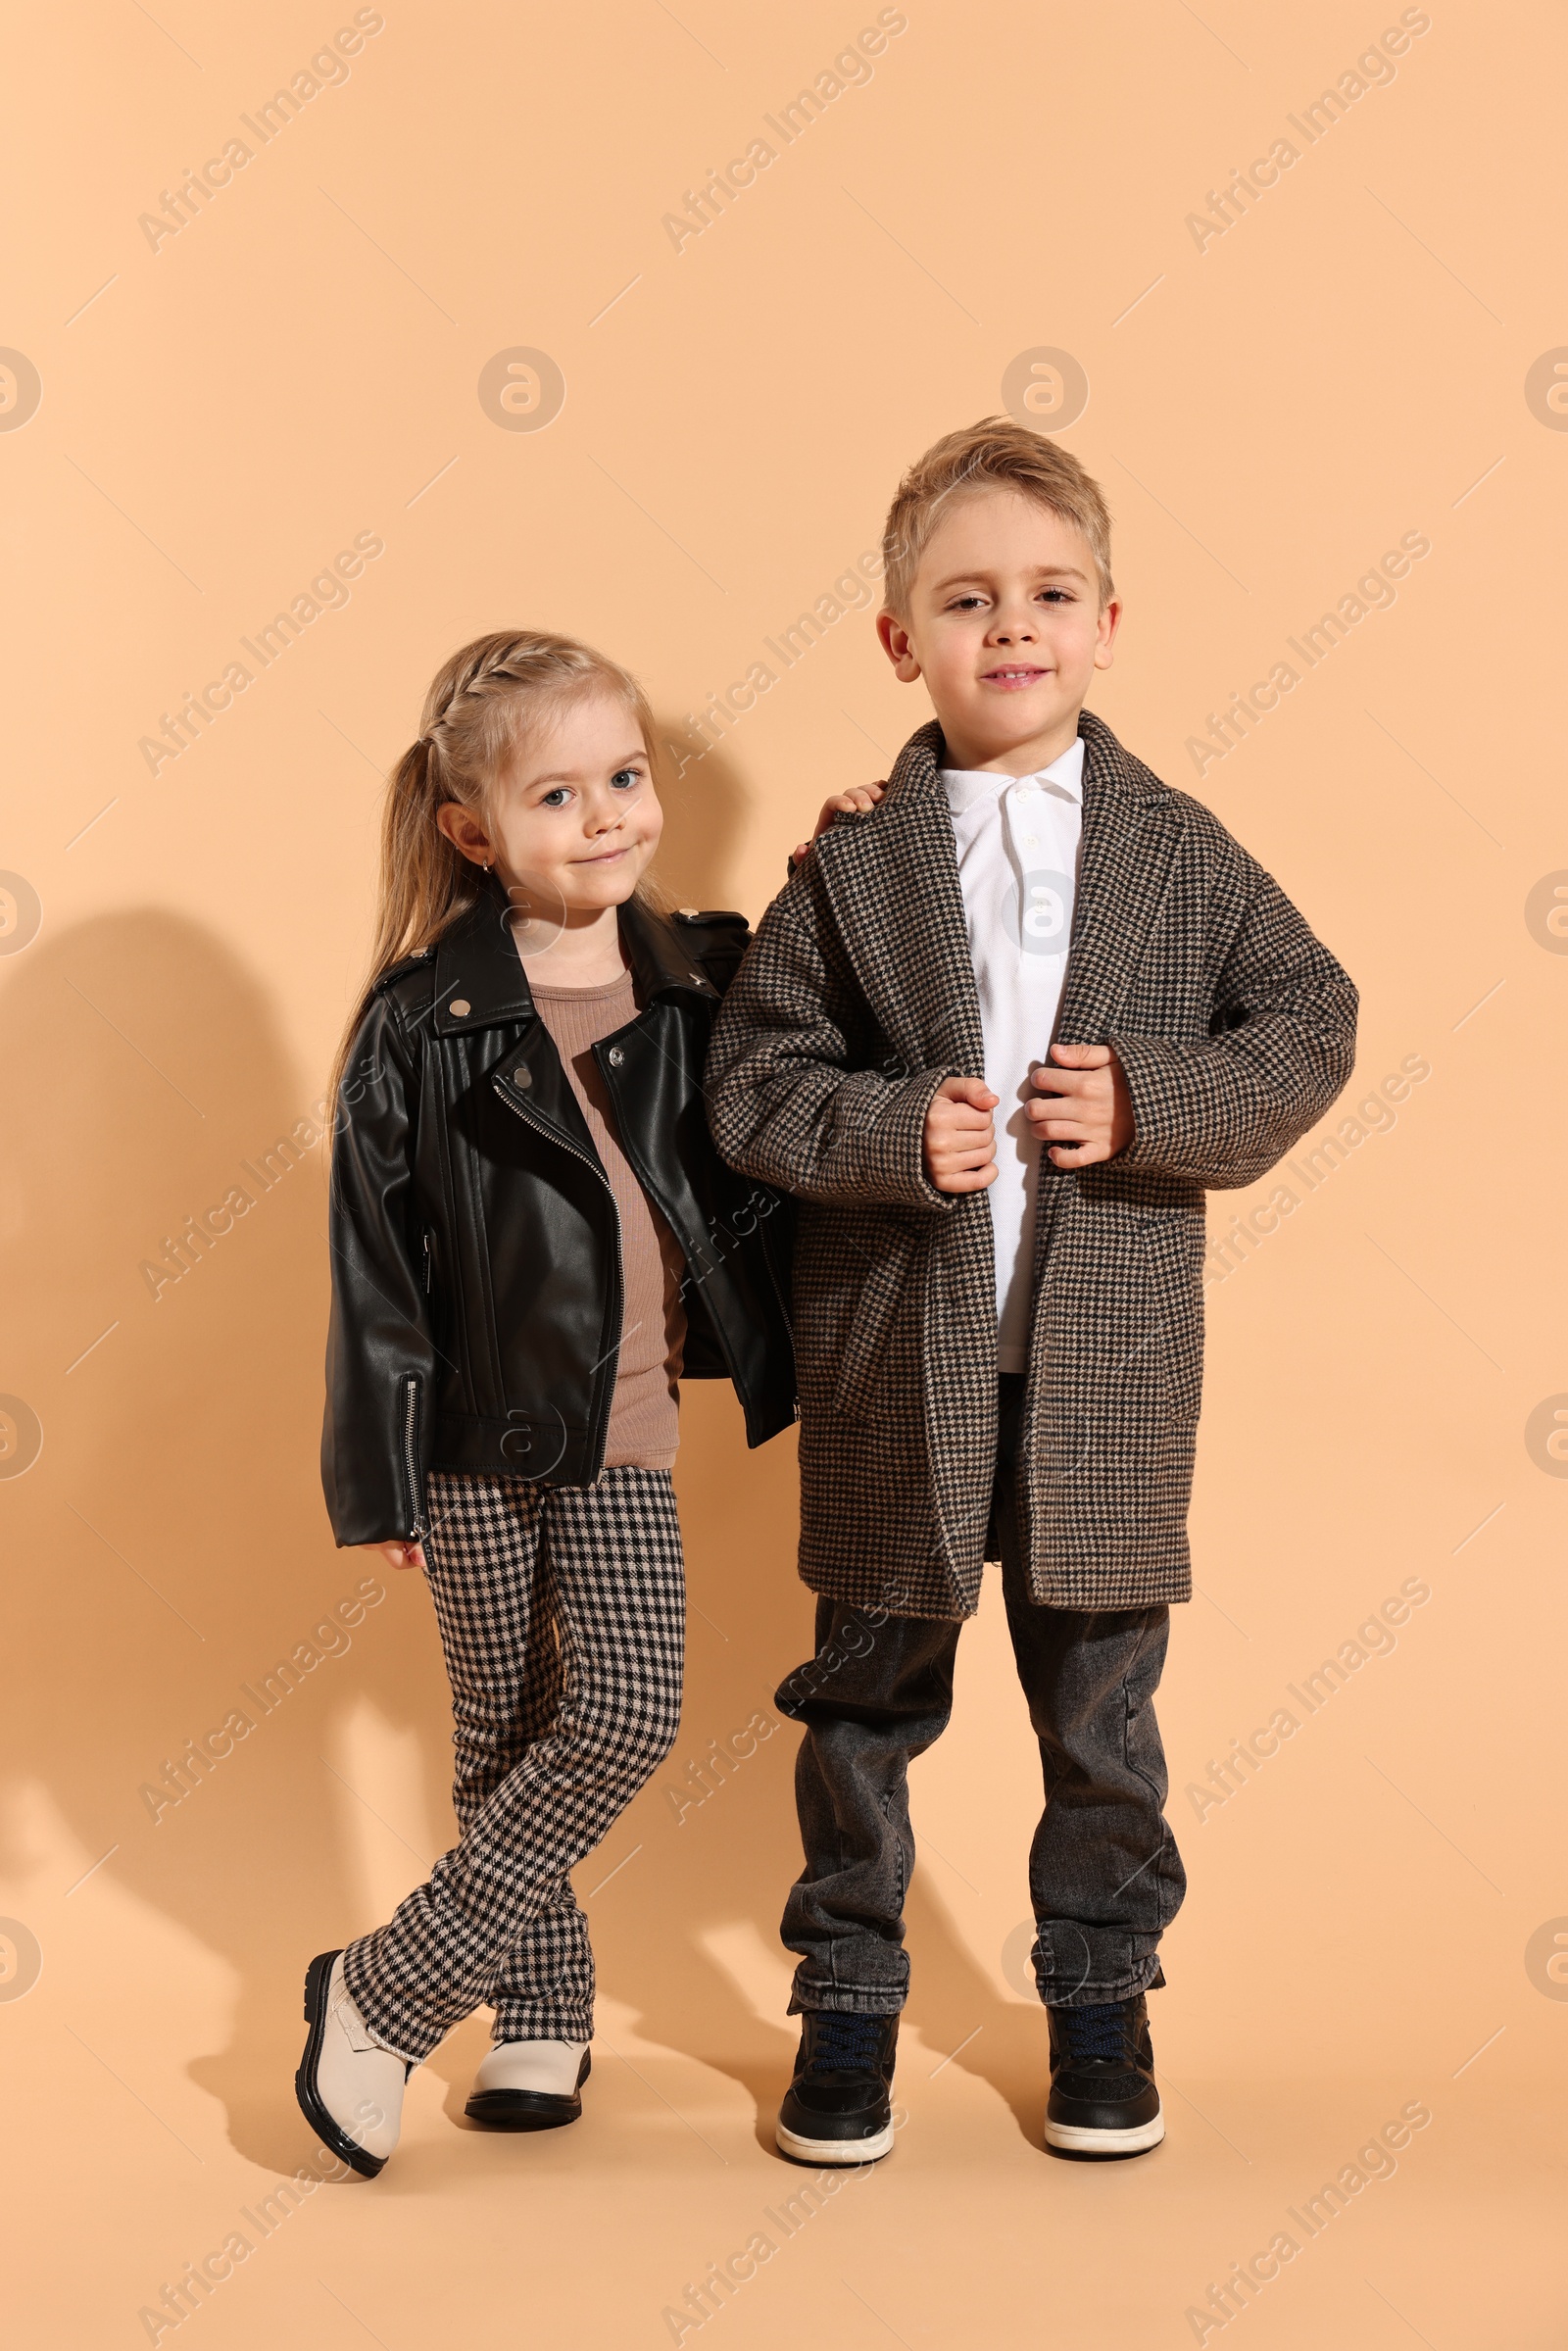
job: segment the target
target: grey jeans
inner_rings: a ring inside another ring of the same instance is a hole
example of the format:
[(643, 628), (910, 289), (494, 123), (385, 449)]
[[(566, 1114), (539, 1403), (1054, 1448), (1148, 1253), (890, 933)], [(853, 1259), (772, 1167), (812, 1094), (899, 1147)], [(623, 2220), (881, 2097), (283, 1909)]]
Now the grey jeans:
[[(1163, 1983), (1157, 1943), (1185, 1894), (1185, 1872), (1162, 1811), (1168, 1781), (1152, 1701), (1167, 1648), (1168, 1607), (1085, 1612), (1034, 1604), (1018, 1550), (1010, 1494), (1022, 1376), (1004, 1374), (994, 1525), (1014, 1657), (1040, 1749), (1046, 1803), (1030, 1848), (1028, 1879), (1037, 1933), (1032, 1957), (1042, 2000), (1066, 2007), (1126, 1998)], [(795, 1783), (806, 1863), (786, 1904), (781, 1936), (798, 1958), (791, 2011), (830, 2009), (884, 2016), (903, 2008), (909, 1981), (902, 1908), (915, 1854), (907, 1799), (907, 1767), (948, 1726), (959, 1623), (899, 1616), (818, 1599), (815, 1656), (782, 1683), (776, 1704), (806, 1728)]]

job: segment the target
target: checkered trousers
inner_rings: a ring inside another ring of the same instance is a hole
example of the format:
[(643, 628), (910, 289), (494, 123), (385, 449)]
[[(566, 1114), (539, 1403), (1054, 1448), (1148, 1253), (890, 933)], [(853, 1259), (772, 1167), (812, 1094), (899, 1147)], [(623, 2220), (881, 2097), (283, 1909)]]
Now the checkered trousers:
[(428, 1480), (428, 1576), (454, 1698), (457, 1812), (462, 1837), (380, 1930), (347, 1946), (347, 1986), (379, 2038), (407, 2058), (425, 2058), (450, 2029), (483, 2004), (493, 2006), (495, 2040), (592, 2037), (594, 1968), (587, 1928), (568, 1879), (672, 1747), (682, 1704), (684, 1560), (669, 1472), (611, 1467), (590, 1487), (547, 1487), (500, 1475), (432, 1473)]

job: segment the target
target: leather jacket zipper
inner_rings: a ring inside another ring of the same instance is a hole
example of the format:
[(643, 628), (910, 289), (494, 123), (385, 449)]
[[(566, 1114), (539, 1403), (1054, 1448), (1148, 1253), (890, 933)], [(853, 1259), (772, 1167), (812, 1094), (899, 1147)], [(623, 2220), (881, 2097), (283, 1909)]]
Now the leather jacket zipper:
[[(700, 1273), (692, 1264), (691, 1254), (681, 1237), (682, 1223), (655, 1175), (628, 1121), (619, 1119), (618, 1100), (612, 1074), (601, 1060), (600, 1067), (612, 1101), (616, 1102), (622, 1150), (650, 1201), (657, 1207), (685, 1255), (689, 1277), (700, 1288), (723, 1262), (726, 1252), (708, 1236), (703, 1237), (702, 1248), (705, 1261), (711, 1250), (714, 1261), (707, 1264)], [(770, 1252), (760, 1231), (760, 1220), (753, 1225), (786, 1327), (794, 1335), (791, 1314), (772, 1265)], [(737, 1376), (727, 1336), (718, 1316), (710, 1316), (713, 1334), (733, 1379)], [(610, 1038), (599, 1041), (608, 1048), (617, 1041)], [(794, 1418), (800, 1419), (798, 1399), (794, 1408)], [(599, 1059), (599, 1047), (595, 1047), (595, 1058)]]
[(411, 1539), (420, 1542), (427, 1532), (419, 1499), (420, 1491), (417, 1445), (418, 1381), (416, 1375), (407, 1375), (404, 1384), (403, 1445), (405, 1474), (407, 1479)]
[[(785, 1327), (790, 1334), (792, 1347), (794, 1335), (791, 1303), (785, 1297), (773, 1263), (772, 1252), (765, 1236), (759, 1234), (760, 1250)], [(798, 1423), (801, 1418), (801, 1407), (798, 1396), (792, 1403), (792, 1418)]]
[[(773, 1255), (766, 1237), (759, 1231), (760, 1252), (787, 1330), (793, 1335), (792, 1301), (786, 1298), (773, 1262)], [(797, 1400), (794, 1416), (799, 1419), (799, 1405)]]
[[(601, 1184), (610, 1201), (615, 1239), (614, 1296), (615, 1323), (618, 1332), (624, 1318), (624, 1281), (619, 1213), (610, 1182), (600, 1162), (564, 1134), (502, 1091), (501, 1098), (515, 1115), (548, 1141), (577, 1156)], [(584, 1484), (599, 1474), (608, 1431), (609, 1402), (618, 1362), (619, 1339), (592, 1372), (594, 1386), (590, 1400), (590, 1455)], [(608, 1382), (605, 1375), (605, 1365), (611, 1366)]]

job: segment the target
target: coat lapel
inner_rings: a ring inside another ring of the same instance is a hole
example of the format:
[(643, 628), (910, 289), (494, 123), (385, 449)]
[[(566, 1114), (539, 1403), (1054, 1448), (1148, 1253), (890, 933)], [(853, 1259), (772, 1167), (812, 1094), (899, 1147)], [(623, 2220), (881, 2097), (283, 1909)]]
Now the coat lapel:
[(940, 726), (933, 720), (911, 737), (896, 762), (883, 803), (870, 815), (839, 818), (813, 849), (837, 918), (839, 933), (862, 988), (890, 1042), (913, 1066), (953, 1066), (968, 1075), (983, 1076), (984, 1056), (979, 1005), (965, 926), (953, 825), (938, 767), (944, 749)]
[[(935, 720), (915, 733), (900, 755), (881, 807), (870, 815), (839, 819), (814, 848), (844, 942), (863, 990), (892, 1043), (909, 1059), (983, 1074), (984, 1056), (979, 1007), (967, 939), (952, 821), (939, 774), (945, 745)], [(1102, 1042), (1113, 1026), (1168, 890), (1178, 834), (1165, 789), (1120, 744), (1106, 723), (1084, 710), (1079, 725), (1085, 744), (1083, 838), (1067, 976), (1056, 1033), (1070, 1042)]]
[(1057, 1023), (1057, 1035), (1067, 1042), (1102, 1043), (1111, 1031), (1168, 892), (1178, 836), (1167, 792), (1142, 764), (1126, 753), (1105, 723), (1085, 710), (1079, 720), (1085, 747), (1082, 845), (1065, 988)]

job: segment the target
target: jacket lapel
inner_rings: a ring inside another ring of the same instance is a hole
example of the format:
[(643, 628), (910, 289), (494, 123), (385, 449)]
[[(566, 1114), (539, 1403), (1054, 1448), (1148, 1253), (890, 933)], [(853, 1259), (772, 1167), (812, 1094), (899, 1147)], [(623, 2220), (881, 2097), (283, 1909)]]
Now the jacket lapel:
[(1085, 747), (1082, 845), (1065, 988), (1057, 1023), (1057, 1035), (1067, 1042), (1102, 1043), (1110, 1034), (1169, 888), (1179, 828), (1171, 821), (1169, 795), (1141, 763), (1126, 753), (1105, 723), (1085, 710), (1079, 720)]
[(436, 951), (434, 1025), (437, 1036), (449, 1036), (528, 1019), (534, 1010), (524, 972), (511, 930), (512, 908), (505, 889), (493, 871), (484, 873), (476, 902), (440, 937)]
[[(494, 871), (485, 873), (478, 901), (437, 942), (433, 1027), (439, 1039), (468, 1038), (475, 1077), (484, 1077), (512, 1109), (598, 1166), (591, 1135), (545, 1024), (538, 1016), (512, 930), (514, 907)], [(517, 1032), (500, 1053), (492, 1032)]]
[[(968, 946), (952, 821), (939, 773), (945, 746), (935, 720), (917, 732), (899, 755), (884, 802), (871, 815), (839, 819), (813, 849), (858, 977), (890, 1041), (909, 1059), (983, 1074), (984, 1054), (978, 1000)], [(1102, 1042), (1112, 1027), (1169, 887), (1179, 829), (1170, 821), (1169, 796), (1102, 720), (1085, 710), (1079, 720), (1085, 747), (1082, 847), (1066, 982), (1057, 1029), (1068, 1042)]]
[(643, 1004), (651, 1004), (658, 996), (673, 992), (701, 997), (710, 1004), (716, 1004), (718, 991), (698, 965), (692, 952), (666, 916), (634, 897), (620, 906), (618, 920), (622, 945)]
[(952, 1066), (971, 1076), (983, 1076), (984, 1058), (979, 1005), (965, 926), (953, 825), (938, 769), (944, 747), (940, 726), (933, 720), (909, 739), (895, 765), (884, 800), (870, 815), (839, 818), (812, 851), (838, 919), (839, 933), (867, 999), (891, 1044), (914, 1066)]
[[(590, 1133), (547, 1027), (538, 1015), (512, 929), (514, 908), (494, 871), (485, 873), (477, 903), (454, 923), (437, 944), (433, 1024), (438, 1037), (473, 1037), (477, 1061), (484, 1066), (486, 1032), (516, 1027), (519, 1035), (489, 1070), (491, 1084), (511, 1107), (599, 1164)], [(621, 907), (618, 920), (623, 944), (645, 1010), (662, 996), (675, 994), (714, 1001), (717, 992), (696, 964), (666, 917), (633, 900)]]

